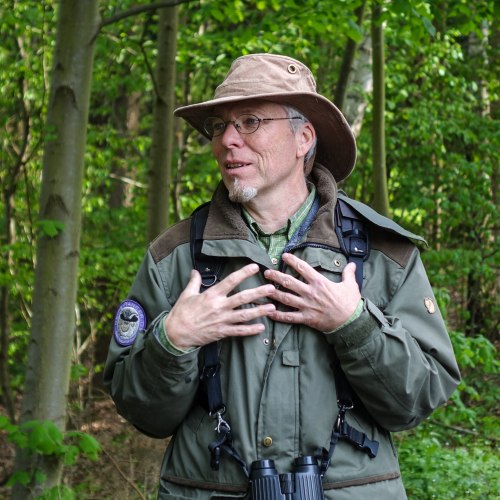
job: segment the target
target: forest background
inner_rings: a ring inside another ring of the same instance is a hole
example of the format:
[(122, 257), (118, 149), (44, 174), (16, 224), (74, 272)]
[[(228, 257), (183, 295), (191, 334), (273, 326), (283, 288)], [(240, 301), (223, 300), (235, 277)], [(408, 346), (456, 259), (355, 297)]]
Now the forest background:
[[(464, 380), (449, 402), (416, 429), (394, 435), (409, 498), (499, 498), (498, 401), (498, 197), (497, 193), (499, 149), (498, 104), (498, 14), (493, 1), (342, 0), (210, 0), (161, 2), (5, 0), (0, 7), (0, 405), (0, 497), (21, 485), (17, 499), (33, 492), (44, 498), (154, 498), (163, 443), (144, 437), (117, 417), (100, 379), (117, 305), (124, 299), (149, 242), (163, 227), (189, 215), (198, 204), (209, 199), (219, 177), (207, 141), (171, 115), (173, 107), (210, 98), (235, 57), (254, 52), (283, 53), (306, 62), (315, 74), (319, 91), (343, 109), (357, 136), (358, 156), (356, 171), (340, 186), (351, 196), (378, 207), (408, 229), (425, 237), (430, 246), (420, 248), (440, 307), (446, 319)], [(60, 256), (70, 248), (74, 263), (66, 268)], [(65, 73), (74, 61), (74, 73)]]

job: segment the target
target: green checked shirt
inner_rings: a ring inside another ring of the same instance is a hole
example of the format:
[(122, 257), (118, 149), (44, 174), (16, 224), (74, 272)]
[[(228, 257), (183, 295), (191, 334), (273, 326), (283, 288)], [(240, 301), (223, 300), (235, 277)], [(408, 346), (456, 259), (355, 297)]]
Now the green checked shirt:
[(286, 225), (272, 233), (264, 233), (257, 223), (246, 210), (242, 207), (242, 216), (252, 232), (254, 233), (260, 246), (268, 253), (274, 268), (278, 268), (283, 251), (287, 243), (305, 219), (311, 208), (315, 198), (316, 190), (314, 184), (308, 182), (308, 187), (310, 191), (308, 196), (296, 213), (289, 218)]

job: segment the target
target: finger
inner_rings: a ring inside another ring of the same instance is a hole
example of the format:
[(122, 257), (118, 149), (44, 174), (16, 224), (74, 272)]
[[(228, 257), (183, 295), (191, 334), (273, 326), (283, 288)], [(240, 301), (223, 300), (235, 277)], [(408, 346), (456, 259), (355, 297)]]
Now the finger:
[(271, 284), (267, 284), (255, 288), (247, 289), (241, 291), (233, 295), (228, 298), (228, 306), (234, 309), (243, 305), (254, 303), (266, 298), (270, 297), (274, 294), (275, 290), (275, 286)]
[(272, 270), (266, 270), (264, 273), (265, 278), (270, 280), (282, 287), (301, 295), (305, 293), (308, 285), (301, 281), (287, 274), (278, 271)]
[(229, 322), (233, 324), (246, 324), (259, 318), (267, 316), (275, 312), (276, 308), (274, 304), (270, 303), (263, 305), (234, 310), (231, 314)]
[(240, 269), (230, 274), (219, 283), (212, 288), (212, 290), (217, 291), (225, 295), (227, 295), (246, 279), (253, 275), (257, 274), (259, 271), (259, 266), (253, 263), (247, 265)]
[(281, 311), (277, 310), (269, 314), (269, 318), (275, 321), (284, 323), (295, 324), (305, 324), (306, 320), (303, 312), (301, 311)]
[(288, 307), (296, 309), (302, 309), (304, 306), (304, 299), (301, 297), (294, 294), (278, 290), (275, 290), (272, 295), (272, 299)]
[(318, 273), (315, 269), (306, 262), (292, 254), (288, 253), (284, 253), (282, 257), (285, 263), (291, 267), (299, 274), (308, 281), (312, 280)]
[(260, 334), (265, 331), (265, 325), (262, 323), (254, 323), (250, 324), (235, 324), (228, 327), (219, 333), (221, 333), (220, 338), (228, 337), (241, 336), (249, 336), (256, 335)]

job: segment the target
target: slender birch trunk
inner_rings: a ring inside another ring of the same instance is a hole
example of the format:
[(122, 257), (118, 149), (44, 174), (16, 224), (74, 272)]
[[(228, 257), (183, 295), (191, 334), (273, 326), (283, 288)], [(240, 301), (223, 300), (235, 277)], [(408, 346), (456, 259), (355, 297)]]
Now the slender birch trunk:
[(386, 164), (385, 141), (385, 76), (384, 65), (385, 61), (384, 52), (384, 38), (383, 25), (380, 19), (382, 12), (382, 5), (375, 0), (372, 7), (372, 27), (371, 31), (372, 35), (373, 57), (373, 115), (372, 138), (373, 171), (374, 201), (373, 206), (377, 211), (386, 216), (390, 215), (388, 193)]
[(156, 95), (154, 104), (153, 127), (151, 153), (151, 164), (149, 176), (148, 199), (148, 241), (152, 240), (169, 225), (171, 175), (174, 132), (174, 118), (175, 74), (176, 43), (178, 20), (178, 7), (170, 7), (161, 9), (159, 16), (157, 67), (155, 87)]
[[(82, 187), (86, 138), (95, 38), (99, 25), (98, 0), (61, 0), (59, 7), (56, 42), (47, 118), (40, 206), (40, 232), (37, 245), (37, 258), (33, 302), (33, 310), (25, 388), (21, 411), (21, 423), (33, 420), (50, 420), (61, 429), (65, 429), (67, 395), (69, 385), (72, 348), (75, 330), (75, 308), (80, 247)], [(26, 470), (33, 474), (33, 482), (26, 487), (15, 487), (12, 494), (15, 499), (30, 498), (59, 483), (61, 470), (60, 460), (46, 455), (31, 454), (19, 449), (16, 458), (16, 471)], [(34, 478), (35, 471), (44, 473), (46, 479), (43, 484), (36, 484)], [(46, 231), (49, 226), (54, 232)]]

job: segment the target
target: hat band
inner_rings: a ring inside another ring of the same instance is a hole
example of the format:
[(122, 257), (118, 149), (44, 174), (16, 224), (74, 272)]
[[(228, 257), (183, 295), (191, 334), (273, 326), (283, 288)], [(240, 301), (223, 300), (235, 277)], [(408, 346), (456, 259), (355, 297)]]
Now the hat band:
[(281, 82), (279, 87), (273, 84), (269, 85), (261, 81), (242, 81), (240, 82), (235, 82), (217, 87), (214, 96), (215, 99), (244, 96), (245, 97), (259, 97), (260, 95), (273, 94), (281, 94), (285, 95), (288, 93), (298, 94), (296, 93), (317, 94), (308, 85), (297, 85), (297, 81), (292, 85), (286, 85)]

